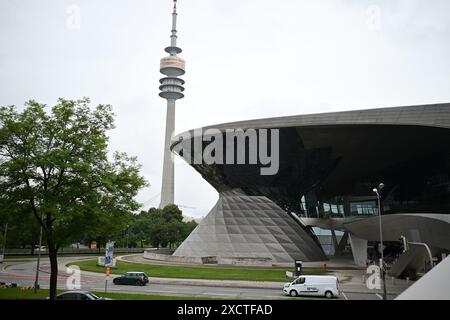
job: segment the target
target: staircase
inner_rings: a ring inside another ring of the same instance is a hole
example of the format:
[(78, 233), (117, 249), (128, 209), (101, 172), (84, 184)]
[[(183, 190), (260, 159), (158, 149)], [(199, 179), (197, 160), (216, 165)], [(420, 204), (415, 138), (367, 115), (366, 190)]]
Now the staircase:
[(425, 272), (429, 270), (428, 269), (430, 264), (429, 257), (427, 250), (423, 246), (415, 245), (410, 245), (408, 250), (401, 254), (398, 258), (393, 264), (388, 272), (388, 275), (394, 277), (399, 278), (403, 275), (413, 280), (417, 277), (418, 273), (424, 270)]

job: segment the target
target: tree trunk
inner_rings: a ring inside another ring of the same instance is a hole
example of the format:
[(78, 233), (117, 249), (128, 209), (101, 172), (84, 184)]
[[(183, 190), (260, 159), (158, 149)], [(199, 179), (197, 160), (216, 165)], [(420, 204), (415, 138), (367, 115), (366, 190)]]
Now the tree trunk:
[(50, 262), (50, 267), (51, 271), (50, 278), (50, 300), (54, 300), (56, 298), (57, 292), (57, 283), (58, 271), (57, 252), (57, 248), (50, 236), (48, 242), (48, 251)]

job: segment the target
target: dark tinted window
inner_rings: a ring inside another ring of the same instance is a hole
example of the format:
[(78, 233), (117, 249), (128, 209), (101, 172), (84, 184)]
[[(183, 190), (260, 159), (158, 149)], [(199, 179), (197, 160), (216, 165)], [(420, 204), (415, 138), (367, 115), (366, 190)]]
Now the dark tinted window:
[(91, 300), (88, 295), (84, 294), (79, 294), (78, 297), (79, 295), (79, 300)]
[(75, 293), (67, 293), (63, 294), (62, 293), (59, 297), (58, 295), (58, 300), (78, 300), (78, 295)]

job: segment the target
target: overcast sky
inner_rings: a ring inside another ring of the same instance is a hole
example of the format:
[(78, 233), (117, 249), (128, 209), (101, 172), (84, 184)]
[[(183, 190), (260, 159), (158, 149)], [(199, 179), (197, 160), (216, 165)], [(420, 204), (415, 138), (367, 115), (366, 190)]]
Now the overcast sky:
[[(450, 102), (450, 0), (280, 0), (179, 0), (179, 46), (183, 48), (181, 56), (187, 63), (185, 98), (177, 102), (176, 133), (197, 127), (238, 120), (344, 110), (446, 102)], [(117, 127), (111, 134), (110, 149), (123, 151), (136, 156), (143, 165), (142, 173), (153, 186), (142, 191), (138, 198), (147, 207), (158, 205), (161, 181), (165, 114), (165, 100), (158, 97), (159, 61), (165, 54), (164, 48), (169, 45), (172, 0), (0, 0), (0, 105), (22, 105), (27, 99), (34, 99), (52, 106), (61, 97), (75, 99), (88, 95), (94, 104), (106, 103), (113, 104)], [(176, 160), (175, 203), (196, 209), (184, 208), (184, 214), (198, 217), (206, 215), (218, 197), (214, 189), (194, 170), (181, 160)]]

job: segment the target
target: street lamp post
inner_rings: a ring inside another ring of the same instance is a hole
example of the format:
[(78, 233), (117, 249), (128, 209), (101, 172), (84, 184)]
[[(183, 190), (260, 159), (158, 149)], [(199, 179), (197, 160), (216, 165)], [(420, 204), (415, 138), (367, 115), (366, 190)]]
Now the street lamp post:
[(127, 234), (126, 243), (127, 253), (129, 253), (129, 227), (131, 226), (127, 225)]
[(384, 262), (384, 249), (382, 231), (382, 220), (381, 215), (382, 217), (381, 204), (381, 192), (384, 187), (384, 183), (380, 183), (378, 190), (377, 188), (373, 189), (373, 192), (376, 193), (378, 201), (379, 219), (380, 244), (380, 251), (381, 255), (380, 264), (380, 268), (381, 276), (383, 284), (383, 300), (387, 300), (387, 294), (385, 277)]
[(6, 243), (7, 234), (8, 228), (8, 222), (6, 222), (5, 227), (4, 235), (3, 240), (3, 246), (2, 251), (3, 259), (5, 259)]

